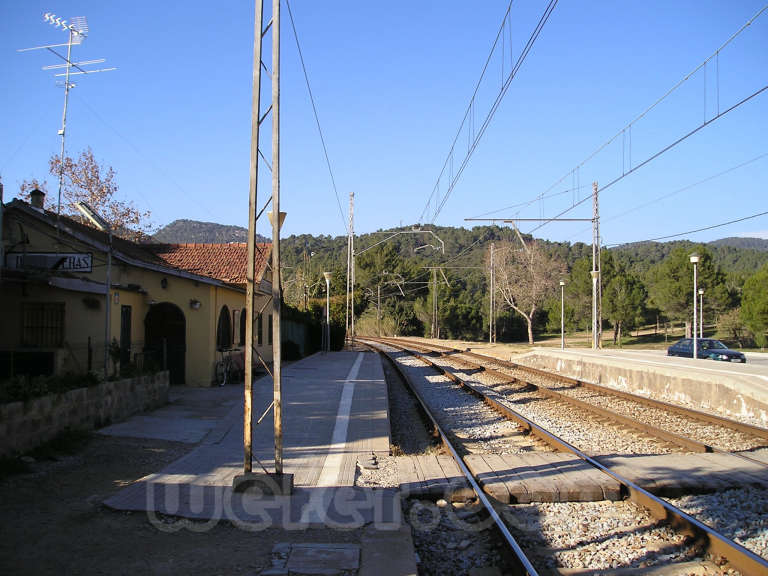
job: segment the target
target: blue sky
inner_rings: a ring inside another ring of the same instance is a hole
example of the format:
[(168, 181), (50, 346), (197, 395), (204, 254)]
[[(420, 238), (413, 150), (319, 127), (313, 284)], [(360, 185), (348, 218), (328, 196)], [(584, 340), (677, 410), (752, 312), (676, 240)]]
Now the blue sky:
[[(253, 14), (252, 2), (180, 3), (0, 0), (0, 54), (3, 88), (0, 92), (0, 169), (7, 201), (25, 178), (45, 178), (53, 192), (56, 180), (47, 174), (47, 159), (58, 153), (63, 91), (42, 67), (57, 61), (44, 51), (18, 54), (17, 49), (66, 40), (66, 34), (43, 21), (43, 12), (88, 17), (90, 35), (74, 52), (74, 60), (104, 58), (119, 70), (76, 80), (69, 105), (67, 151), (74, 156), (90, 145), (98, 159), (116, 170), (121, 196), (150, 212), (157, 227), (180, 217), (247, 226)], [(572, 170), (713, 53), (765, 4), (760, 1), (613, 2), (561, 0), (526, 58), (435, 223), (468, 227), (465, 217), (553, 217), (590, 193), (592, 180), (604, 185), (714, 116), (723, 111), (768, 84), (768, 10), (706, 66), (625, 133), (576, 172)], [(356, 192), (356, 231), (365, 232), (420, 221), (509, 2), (324, 2), (293, 0), (291, 4), (345, 217), (349, 191)], [(672, 235), (768, 211), (768, 90), (704, 128), (668, 152), (611, 186), (600, 196), (602, 242), (614, 244)], [(344, 234), (344, 224), (327, 170), (286, 9), (283, 2), (282, 48), (281, 205), (288, 214), (283, 234)], [(515, 58), (547, 5), (544, 1), (520, 0), (512, 5), (511, 48)], [(741, 235), (768, 237), (768, 215), (684, 237), (698, 241)], [(494, 56), (478, 96), (474, 121), (480, 125), (501, 83), (503, 62)], [(551, 240), (591, 241), (590, 223), (552, 223), (534, 232)], [(268, 197), (270, 176), (261, 166), (260, 204)], [(589, 219), (592, 210), (588, 201), (566, 216)], [(460, 164), (467, 139), (462, 135), (454, 163)], [(258, 230), (268, 235), (267, 223), (259, 221)], [(523, 232), (537, 225), (520, 223)], [(423, 220), (432, 221), (433, 205)]]

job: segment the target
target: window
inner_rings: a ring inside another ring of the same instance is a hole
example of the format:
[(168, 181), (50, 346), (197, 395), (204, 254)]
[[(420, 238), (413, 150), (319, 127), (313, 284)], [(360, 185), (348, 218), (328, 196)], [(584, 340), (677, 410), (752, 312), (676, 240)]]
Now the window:
[(263, 346), (263, 315), (259, 313), (257, 323), (257, 346)]
[(65, 331), (64, 326), (65, 303), (41, 303), (27, 302), (22, 304), (22, 345), (40, 347), (59, 347), (63, 344)]
[(244, 345), (246, 340), (246, 328), (247, 310), (243, 308), (240, 312), (239, 327), (239, 345)]
[(268, 345), (272, 345), (273, 343), (273, 316), (270, 314), (268, 318)]
[(228, 308), (225, 304), (221, 309), (218, 322), (216, 342), (217, 348), (230, 348), (232, 344), (232, 333), (230, 313)]

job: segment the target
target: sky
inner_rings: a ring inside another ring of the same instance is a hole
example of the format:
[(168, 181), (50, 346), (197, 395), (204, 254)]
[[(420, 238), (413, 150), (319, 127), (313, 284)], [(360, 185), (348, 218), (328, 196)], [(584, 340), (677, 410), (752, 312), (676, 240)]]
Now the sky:
[[(290, 2), (336, 186), (329, 175), (285, 1), (282, 5), (280, 90), (281, 210), (288, 212), (282, 234), (345, 235), (349, 192), (355, 192), (355, 232), (362, 233), (417, 223), (467, 227), (487, 223), (466, 218), (592, 218), (591, 183), (598, 182), (602, 243), (609, 245), (671, 236), (704, 242), (728, 236), (768, 236), (768, 214), (700, 232), (681, 234), (768, 211), (768, 90), (722, 114), (768, 84), (768, 9), (704, 65), (765, 3), (745, 0), (641, 1), (559, 0), (480, 136), (480, 130), (511, 69), (547, 7), (547, 0), (513, 1), (496, 50), (490, 51), (509, 6), (508, 0), (379, 2), (294, 0)], [(61, 62), (49, 51), (17, 52), (23, 48), (66, 42), (67, 34), (42, 19), (47, 11), (63, 18), (86, 16), (89, 36), (73, 50), (73, 61), (103, 58), (115, 71), (74, 78), (67, 115), (67, 154), (76, 156), (88, 146), (102, 163), (115, 169), (120, 198), (150, 212), (155, 228), (182, 218), (247, 226), (254, 10), (253, 2), (46, 1), (0, 0), (0, 170), (7, 203), (25, 179), (44, 179), (55, 196), (56, 178), (47, 173), (48, 159), (59, 152), (63, 89), (43, 66)], [(520, 230), (555, 241), (592, 242), (590, 222), (518, 222)], [(258, 202), (261, 206), (271, 193), (271, 173), (262, 161), (259, 174)], [(261, 147), (271, 160), (270, 117), (263, 123)], [(485, 62), (489, 65), (476, 93), (469, 122), (460, 128)], [(265, 77), (261, 112), (267, 109), (271, 86)], [(643, 165), (645, 161), (697, 128), (697, 132)], [(695, 69), (695, 73), (644, 115), (640, 116)], [(265, 218), (256, 231), (271, 235)], [(466, 162), (448, 195), (448, 183)], [(263, 57), (271, 70), (271, 49)]]

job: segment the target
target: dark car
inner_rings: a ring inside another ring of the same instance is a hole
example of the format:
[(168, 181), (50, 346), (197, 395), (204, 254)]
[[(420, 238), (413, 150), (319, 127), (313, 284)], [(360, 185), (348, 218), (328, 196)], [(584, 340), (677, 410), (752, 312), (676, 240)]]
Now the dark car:
[[(730, 349), (718, 340), (710, 339), (697, 339), (698, 349), (698, 358), (706, 358), (714, 360), (746, 363), (746, 358), (743, 353)], [(668, 348), (667, 355), (693, 358), (693, 339), (689, 338), (684, 338)]]

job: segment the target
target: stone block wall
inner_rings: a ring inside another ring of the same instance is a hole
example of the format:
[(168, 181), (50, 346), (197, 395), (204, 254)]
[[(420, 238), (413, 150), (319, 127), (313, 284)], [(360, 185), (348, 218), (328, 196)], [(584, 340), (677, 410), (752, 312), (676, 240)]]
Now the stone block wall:
[(169, 372), (165, 372), (110, 382), (105, 382), (93, 387), (80, 388), (23, 402), (14, 402), (0, 405), (0, 457), (9, 456), (30, 450), (68, 430), (90, 430), (120, 421), (135, 413), (152, 409), (168, 402)]

